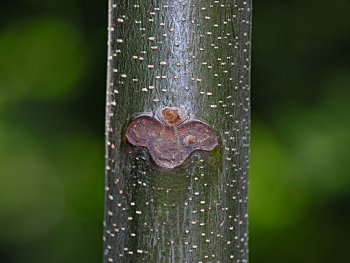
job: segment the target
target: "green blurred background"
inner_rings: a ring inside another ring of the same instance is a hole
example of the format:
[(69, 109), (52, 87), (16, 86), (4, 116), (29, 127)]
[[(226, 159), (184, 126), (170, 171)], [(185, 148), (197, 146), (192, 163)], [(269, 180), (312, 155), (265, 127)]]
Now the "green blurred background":
[[(1, 0), (0, 9), (0, 263), (39, 262), (62, 263), (77, 262), (94, 263), (102, 260), (102, 233), (104, 181), (104, 117), (107, 27), (107, 1), (77, 0)], [(250, 186), (250, 259), (254, 263), (325, 262), (349, 262), (350, 234), (350, 135), (350, 102), (350, 1), (302, 0), (266, 0), (254, 2), (252, 93), (252, 136)]]

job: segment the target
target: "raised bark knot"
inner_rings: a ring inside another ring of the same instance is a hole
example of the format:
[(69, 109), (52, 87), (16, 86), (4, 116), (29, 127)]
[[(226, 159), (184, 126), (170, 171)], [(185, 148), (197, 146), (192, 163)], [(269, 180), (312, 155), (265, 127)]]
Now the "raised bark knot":
[(189, 157), (192, 152), (197, 150), (212, 151), (218, 144), (217, 137), (213, 129), (203, 122), (195, 119), (189, 120), (188, 112), (181, 108), (169, 107), (157, 110), (155, 117), (147, 115), (139, 115), (132, 120), (128, 126), (125, 137), (134, 146), (147, 148), (154, 162), (159, 166), (167, 168), (174, 168), (180, 165)]
[(163, 108), (156, 111), (156, 115), (162, 123), (163, 123), (168, 126), (172, 127), (177, 126), (186, 121), (189, 119), (189, 115), (187, 111), (185, 109), (176, 107), (165, 107), (167, 108)]
[(181, 119), (178, 111), (179, 110), (175, 109), (166, 108), (162, 110), (162, 113), (164, 117), (165, 122), (170, 126), (174, 126), (178, 125), (181, 121)]

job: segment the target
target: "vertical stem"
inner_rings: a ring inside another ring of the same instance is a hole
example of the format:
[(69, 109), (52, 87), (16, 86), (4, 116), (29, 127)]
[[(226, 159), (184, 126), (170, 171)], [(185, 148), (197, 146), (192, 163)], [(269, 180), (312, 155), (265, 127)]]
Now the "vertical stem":
[[(247, 193), (249, 150), (251, 10), (251, 1), (235, 0), (109, 0), (108, 78), (106, 118), (106, 193), (104, 242), (105, 246), (104, 262), (248, 262)], [(184, 109), (192, 119), (198, 119), (208, 124), (217, 134), (219, 145), (213, 152), (194, 151), (183, 164), (175, 168), (162, 168), (155, 164), (147, 148), (130, 145), (125, 139), (125, 131), (132, 118), (141, 113), (147, 113), (153, 116), (165, 107), (175, 107)]]

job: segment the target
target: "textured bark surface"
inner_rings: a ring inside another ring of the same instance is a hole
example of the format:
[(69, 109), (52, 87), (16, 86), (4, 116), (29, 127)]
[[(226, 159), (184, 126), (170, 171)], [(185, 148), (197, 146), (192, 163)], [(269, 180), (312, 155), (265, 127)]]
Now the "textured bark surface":
[[(247, 207), (247, 191), (249, 147), (250, 69), (250, 54), (251, 2), (240, 0), (130, 0), (126, 1), (109, 0), (109, 42), (106, 123), (106, 199), (104, 241), (105, 247), (104, 262), (248, 262)], [(126, 129), (137, 115), (147, 114), (154, 118), (167, 107), (183, 109), (189, 116), (189, 121), (198, 120), (207, 124), (214, 132), (218, 140), (218, 146), (212, 151), (194, 150), (184, 162), (174, 168), (164, 168), (155, 163), (147, 148), (134, 146), (126, 140)]]

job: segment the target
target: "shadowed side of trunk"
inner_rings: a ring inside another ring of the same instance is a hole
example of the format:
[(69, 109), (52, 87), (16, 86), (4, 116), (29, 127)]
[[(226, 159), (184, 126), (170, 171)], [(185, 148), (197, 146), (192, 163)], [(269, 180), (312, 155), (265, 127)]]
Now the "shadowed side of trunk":
[[(170, 0), (137, 0), (123, 1), (109, 0), (109, 40), (106, 124), (106, 199), (104, 241), (105, 247), (104, 262), (248, 262), (247, 209), (247, 186), (249, 151), (250, 35), (250, 20), (251, 12), (250, 1)], [(146, 121), (134, 124), (140, 131), (134, 141), (128, 131), (138, 117)], [(203, 141), (215, 136), (213, 147), (202, 147)], [(185, 118), (181, 124), (177, 116), (172, 111), (184, 112)], [(186, 156), (177, 160), (178, 151), (186, 152)], [(189, 150), (183, 147), (194, 147)]]

